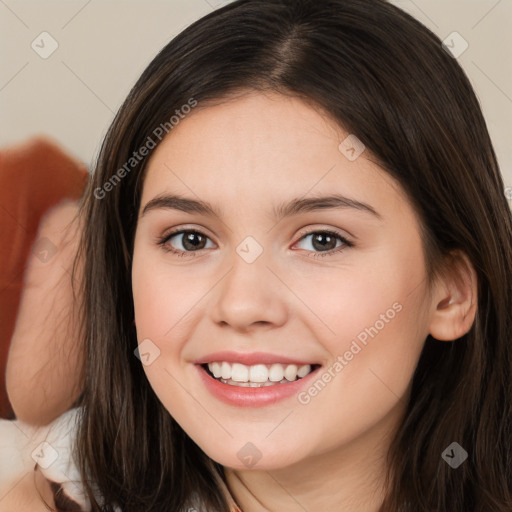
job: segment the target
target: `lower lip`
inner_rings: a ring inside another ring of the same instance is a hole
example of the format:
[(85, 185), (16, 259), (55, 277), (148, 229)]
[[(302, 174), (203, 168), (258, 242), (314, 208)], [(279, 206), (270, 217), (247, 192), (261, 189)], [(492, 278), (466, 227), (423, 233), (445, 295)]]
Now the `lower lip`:
[(209, 392), (215, 397), (224, 402), (230, 405), (238, 407), (261, 407), (273, 404), (290, 397), (296, 395), (306, 386), (307, 386), (321, 368), (320, 366), (305, 377), (289, 383), (277, 384), (272, 386), (258, 387), (248, 387), (236, 386), (225, 384), (217, 380), (208, 374), (206, 370), (200, 365), (195, 365), (198, 369), (200, 376)]

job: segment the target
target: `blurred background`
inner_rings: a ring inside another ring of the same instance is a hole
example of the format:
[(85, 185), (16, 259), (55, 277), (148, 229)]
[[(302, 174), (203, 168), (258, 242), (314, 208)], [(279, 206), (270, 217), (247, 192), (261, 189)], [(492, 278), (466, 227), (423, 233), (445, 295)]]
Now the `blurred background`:
[[(41, 133), (51, 136), (75, 157), (90, 167), (103, 136), (115, 113), (137, 78), (152, 58), (169, 40), (186, 26), (206, 13), (227, 3), (221, 0), (121, 0), (52, 0), (38, 1), (0, 0), (0, 44), (3, 50), (0, 55), (0, 147), (25, 140), (30, 135)], [(512, 145), (510, 141), (512, 118), (512, 3), (508, 0), (393, 0), (395, 4), (410, 13), (444, 40), (460, 54), (457, 58), (470, 78), (481, 102), (496, 149), (506, 184), (512, 187)]]

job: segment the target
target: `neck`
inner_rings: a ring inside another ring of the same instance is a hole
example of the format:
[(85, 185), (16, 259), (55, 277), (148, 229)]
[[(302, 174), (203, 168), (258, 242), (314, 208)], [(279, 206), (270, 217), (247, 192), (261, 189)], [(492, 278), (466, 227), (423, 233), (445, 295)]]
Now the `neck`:
[(285, 468), (262, 470), (237, 470), (225, 468), (226, 479), (230, 492), (244, 512), (295, 512), (299, 510), (335, 510), (339, 512), (378, 512), (385, 496), (386, 490), (387, 452), (401, 415), (395, 410), (380, 422), (348, 444), (309, 457)]

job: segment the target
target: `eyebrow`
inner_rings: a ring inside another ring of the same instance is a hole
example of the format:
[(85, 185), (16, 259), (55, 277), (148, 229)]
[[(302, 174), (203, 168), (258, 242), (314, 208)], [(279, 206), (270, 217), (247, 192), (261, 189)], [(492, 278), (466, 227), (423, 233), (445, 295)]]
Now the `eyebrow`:
[[(340, 195), (335, 194), (321, 197), (295, 198), (288, 202), (282, 203), (273, 209), (274, 218), (281, 219), (295, 215), (315, 211), (329, 209), (345, 209), (349, 208), (368, 213), (382, 220), (382, 216), (370, 205), (366, 203)], [(159, 195), (147, 202), (142, 211), (140, 218), (151, 210), (162, 209), (172, 209), (182, 211), (188, 213), (195, 213), (210, 216), (222, 217), (221, 212), (216, 209), (208, 202), (171, 194)]]

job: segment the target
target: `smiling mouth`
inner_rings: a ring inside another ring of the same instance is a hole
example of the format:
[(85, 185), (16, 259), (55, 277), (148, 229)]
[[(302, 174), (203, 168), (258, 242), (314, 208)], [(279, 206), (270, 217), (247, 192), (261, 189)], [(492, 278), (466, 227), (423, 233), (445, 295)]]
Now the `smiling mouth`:
[(294, 364), (258, 364), (249, 366), (239, 363), (231, 363), (223, 361), (207, 363), (201, 365), (208, 375), (218, 381), (231, 386), (244, 387), (264, 387), (287, 384), (302, 379), (321, 366), (317, 364), (308, 364), (299, 366)]

